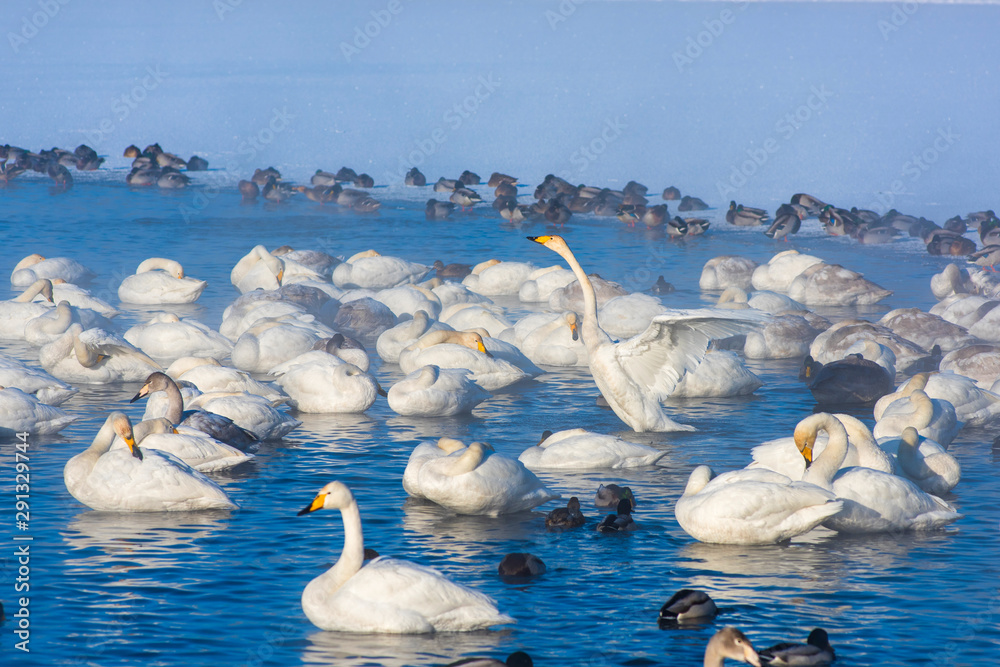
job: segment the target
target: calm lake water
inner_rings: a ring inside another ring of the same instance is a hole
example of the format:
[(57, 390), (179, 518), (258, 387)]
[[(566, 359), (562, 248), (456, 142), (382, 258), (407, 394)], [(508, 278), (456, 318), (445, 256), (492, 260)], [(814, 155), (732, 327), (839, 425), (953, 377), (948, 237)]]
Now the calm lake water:
[[(632, 434), (611, 412), (595, 406), (597, 391), (586, 369), (557, 369), (486, 401), (469, 416), (443, 419), (403, 418), (390, 411), (384, 398), (362, 415), (297, 415), (304, 423), (282, 441), (264, 445), (253, 462), (214, 476), (242, 507), (236, 512), (122, 514), (93, 512), (70, 497), (61, 479), (64, 462), (87, 446), (111, 409), (141, 417), (143, 404), (128, 404), (138, 385), (86, 386), (63, 407), (80, 418), (59, 436), (31, 438), (31, 654), (15, 651), (10, 619), (1, 626), (3, 663), (50, 665), (433, 665), (476, 654), (502, 656), (523, 648), (541, 665), (699, 665), (706, 640), (722, 625), (737, 625), (760, 647), (787, 640), (803, 641), (812, 627), (825, 627), (842, 665), (992, 665), (998, 650), (1000, 453), (991, 446), (995, 432), (963, 429), (950, 450), (963, 465), (963, 480), (947, 498), (967, 516), (943, 531), (848, 538), (820, 530), (781, 546), (741, 547), (700, 544), (680, 530), (672, 511), (693, 466), (708, 462), (718, 471), (745, 466), (751, 446), (789, 433), (814, 408), (810, 393), (797, 381), (798, 361), (751, 362), (766, 384), (750, 398), (675, 401), (670, 414), (699, 430), (689, 434)], [(545, 225), (508, 229), (488, 206), (439, 222), (425, 222), (422, 208), (431, 188), (377, 187), (372, 193), (384, 203), (379, 214), (360, 215), (298, 199), (284, 205), (242, 205), (233, 187), (216, 194), (200, 184), (185, 192), (132, 191), (120, 171), (78, 175), (74, 190), (51, 197), (46, 180), (26, 176), (3, 192), (1, 276), (29, 252), (75, 258), (99, 273), (90, 288), (115, 304), (117, 284), (149, 255), (178, 259), (189, 275), (210, 281), (199, 303), (172, 310), (218, 327), (224, 307), (238, 295), (229, 282), (229, 269), (255, 244), (319, 249), (343, 257), (368, 248), (420, 262), (474, 262), (494, 257), (545, 266), (560, 263), (558, 256), (523, 239), (546, 231)], [(436, 567), (453, 579), (492, 596), (519, 623), (499, 631), (408, 637), (348, 635), (318, 631), (301, 612), (302, 588), (339, 557), (343, 532), (338, 512), (295, 516), (322, 485), (336, 478), (349, 484), (359, 502), (367, 545), (387, 554)], [(413, 446), (443, 436), (485, 441), (510, 457), (537, 443), (540, 432), (575, 427), (619, 435), (668, 451), (660, 465), (629, 472), (539, 475), (565, 497), (580, 496), (590, 523), (581, 530), (547, 533), (543, 517), (557, 502), (523, 514), (491, 518), (456, 516), (432, 504), (409, 501), (399, 480)], [(740, 254), (761, 262), (790, 246), (859, 271), (896, 293), (860, 315), (875, 320), (891, 308), (934, 305), (928, 278), (946, 264), (912, 239), (871, 247), (824, 235), (814, 219), (790, 243), (772, 242), (756, 229), (730, 228), (717, 208), (708, 235), (677, 244), (606, 218), (576, 216), (562, 232), (586, 269), (641, 291), (662, 275), (678, 289), (663, 301), (688, 308), (715, 300), (696, 285), (704, 262), (719, 254)], [(599, 535), (592, 528), (605, 511), (589, 506), (597, 485), (626, 482), (636, 492), (638, 532), (626, 535)], [(687, 586), (709, 591), (723, 611), (712, 625), (659, 630), (657, 610), (672, 593)], [(549, 573), (525, 583), (502, 582), (495, 570), (503, 554), (528, 550), (545, 561)], [(2, 516), (13, 537), (13, 444), (2, 444)], [(1, 598), (9, 614), (14, 611), (15, 543), (10, 536), (0, 558)], [(373, 360), (373, 371), (385, 388), (401, 377), (399, 368)], [(925, 213), (940, 222), (971, 207), (954, 200)], [(122, 331), (156, 308), (122, 308)], [(21, 344), (2, 348), (34, 363), (38, 352)], [(200, 191), (208, 205), (185, 221), (180, 207), (192, 207)], [(774, 208), (791, 193), (751, 204)], [(819, 310), (837, 318), (856, 314), (850, 309)], [(528, 310), (514, 300), (500, 300), (519, 314)], [(666, 183), (648, 183), (654, 196)]]

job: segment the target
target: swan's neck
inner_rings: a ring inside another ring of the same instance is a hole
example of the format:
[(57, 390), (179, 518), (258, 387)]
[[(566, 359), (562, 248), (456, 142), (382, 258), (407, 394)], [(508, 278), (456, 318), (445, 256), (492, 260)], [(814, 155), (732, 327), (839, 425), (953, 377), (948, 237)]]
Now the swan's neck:
[(68, 330), (73, 321), (73, 312), (71, 307), (64, 302), (60, 302), (55, 311), (56, 317), (42, 323), (41, 328), (44, 333), (51, 334), (61, 334)]
[(484, 457), (484, 449), (477, 443), (473, 443), (460, 455), (455, 457), (451, 465), (444, 473), (450, 476), (455, 476), (467, 473), (476, 469), (481, 463)]
[(419, 377), (418, 378), (420, 386), (425, 387), (430, 387), (436, 382), (439, 376), (439, 371), (436, 367), (426, 366), (421, 369)]
[(90, 349), (84, 342), (80, 340), (78, 333), (73, 332), (73, 348), (78, 361), (80, 365), (86, 368), (93, 368), (99, 361), (99, 357), (98, 353)]
[(931, 423), (933, 415), (933, 404), (930, 398), (921, 390), (915, 390), (909, 397), (914, 409), (911, 424), (918, 430), (925, 428)]
[(166, 393), (168, 400), (168, 409), (164, 417), (174, 424), (181, 423), (184, 405), (182, 395), (176, 383), (172, 382), (166, 382), (166, 387), (162, 390)]
[(325, 593), (332, 594), (337, 590), (362, 568), (364, 551), (362, 526), (359, 509), (356, 501), (352, 501), (349, 505), (341, 509), (341, 513), (344, 527), (344, 542), (341, 556), (331, 568), (317, 579)]
[(174, 277), (183, 279), (184, 275), (182, 265), (177, 261), (164, 258), (155, 257), (147, 259), (140, 263), (136, 270), (136, 274), (157, 270), (165, 271)]
[(585, 344), (590, 348), (610, 341), (610, 337), (600, 328), (598, 317), (596, 295), (594, 287), (588, 276), (571, 251), (567, 246), (563, 252), (561, 248), (558, 252), (565, 260), (581, 285), (582, 294), (584, 302), (583, 322), (581, 328)]
[(116, 434), (112, 421), (107, 421), (100, 429), (89, 447), (80, 454), (75, 457), (76, 465), (82, 467), (87, 476), (104, 453), (108, 452), (114, 440)]
[(811, 432), (814, 437), (820, 429), (828, 433), (828, 442), (826, 447), (818, 457), (814, 458), (803, 477), (803, 481), (812, 483), (825, 488), (830, 488), (834, 477), (838, 472), (848, 453), (848, 440), (847, 433), (844, 427), (837, 419), (830, 415), (825, 415), (818, 423), (812, 426)]
[(51, 282), (43, 279), (35, 282), (25, 291), (12, 301), (23, 303), (31, 302), (40, 294), (44, 293), (51, 302), (52, 288)]

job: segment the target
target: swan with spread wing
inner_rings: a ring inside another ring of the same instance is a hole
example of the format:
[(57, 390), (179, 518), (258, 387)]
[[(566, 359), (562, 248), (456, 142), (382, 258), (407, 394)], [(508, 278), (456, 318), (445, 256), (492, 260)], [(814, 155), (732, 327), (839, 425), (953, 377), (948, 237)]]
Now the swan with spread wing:
[(767, 315), (749, 312), (707, 309), (671, 310), (655, 317), (645, 331), (629, 339), (616, 343), (599, 325), (594, 288), (589, 278), (562, 237), (552, 235), (527, 238), (556, 252), (569, 264), (582, 288), (584, 310), (581, 334), (589, 354), (589, 365), (595, 382), (614, 413), (636, 432), (695, 430), (692, 426), (676, 423), (664, 413), (660, 402), (673, 391), (684, 374), (694, 369), (704, 358), (710, 340), (744, 332), (754, 323), (764, 321)]

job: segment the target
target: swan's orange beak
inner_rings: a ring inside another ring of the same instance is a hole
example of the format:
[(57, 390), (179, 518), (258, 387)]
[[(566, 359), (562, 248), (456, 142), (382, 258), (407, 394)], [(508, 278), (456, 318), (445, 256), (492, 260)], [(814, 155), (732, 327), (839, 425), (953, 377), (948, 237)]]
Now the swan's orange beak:
[(298, 512), (297, 517), (323, 508), (327, 494), (318, 494), (308, 506)]
[(577, 341), (579, 338), (579, 334), (578, 325), (576, 321), (569, 323), (569, 327), (571, 331), (571, 336), (573, 341)]
[(549, 236), (538, 236), (536, 237), (525, 237), (529, 240), (543, 245), (547, 242), (553, 237)]
[(122, 436), (125, 442), (129, 448), (132, 456), (140, 460), (143, 460), (143, 455), (132, 435), (129, 433)]
[(796, 445), (806, 462), (807, 468), (813, 461), (813, 450), (815, 442), (815, 435), (813, 435), (802, 438), (796, 435), (795, 440)]

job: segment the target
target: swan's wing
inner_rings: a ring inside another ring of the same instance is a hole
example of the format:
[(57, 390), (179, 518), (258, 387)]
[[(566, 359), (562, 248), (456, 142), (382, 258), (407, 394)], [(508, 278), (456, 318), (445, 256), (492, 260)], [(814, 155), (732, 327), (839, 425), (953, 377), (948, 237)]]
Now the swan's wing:
[(155, 361), (118, 334), (99, 328), (92, 328), (81, 332), (78, 336), (79, 340), (89, 348), (102, 355), (110, 356), (123, 355), (134, 357), (156, 368), (161, 368), (160, 364)]
[(738, 334), (768, 319), (767, 314), (751, 311), (730, 311), (719, 309), (695, 309), (691, 310), (671, 310), (655, 317), (644, 332), (615, 346), (615, 357), (628, 376), (641, 387), (655, 395), (660, 400), (669, 395), (684, 374), (692, 370), (703, 360), (710, 340)]

